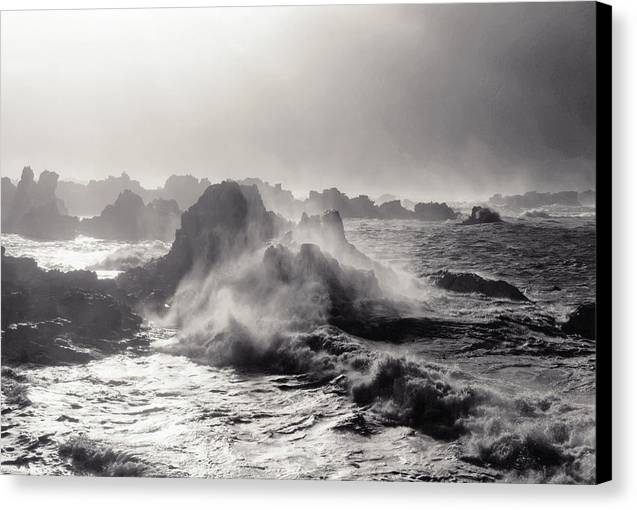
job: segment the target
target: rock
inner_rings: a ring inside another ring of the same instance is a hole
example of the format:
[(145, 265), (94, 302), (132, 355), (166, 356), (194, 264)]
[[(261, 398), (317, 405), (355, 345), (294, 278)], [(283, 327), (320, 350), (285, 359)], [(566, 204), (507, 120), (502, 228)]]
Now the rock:
[(587, 303), (578, 306), (569, 316), (567, 321), (562, 328), (565, 334), (576, 334), (589, 339), (596, 340), (596, 303)]
[(414, 207), (416, 217), (421, 220), (428, 221), (443, 221), (457, 218), (458, 214), (445, 203), (430, 202), (428, 203), (417, 203)]
[(456, 273), (445, 271), (440, 272), (432, 275), (435, 283), (438, 287), (455, 292), (464, 293), (477, 293), (492, 297), (509, 299), (515, 301), (530, 301), (527, 297), (514, 286), (502, 280), (493, 280), (485, 279), (473, 273)]
[(198, 269), (206, 273), (214, 266), (237, 257), (264, 244), (273, 237), (280, 227), (277, 216), (266, 210), (255, 186), (242, 186), (232, 181), (225, 181), (208, 187), (195, 204), (181, 215), (181, 228), (177, 230), (174, 242), (168, 254), (147, 264), (142, 268), (136, 268), (119, 276), (117, 282), (135, 300), (152, 301), (151, 306), (162, 306), (162, 302), (172, 296), (180, 280), (197, 265)]
[(552, 217), (545, 211), (539, 210), (532, 210), (530, 211), (526, 211), (523, 216), (529, 218), (542, 218), (544, 219)]
[(596, 206), (596, 192), (592, 190), (586, 190), (586, 191), (579, 193), (578, 199), (581, 204), (585, 206)]
[(139, 181), (131, 179), (128, 174), (124, 172), (118, 177), (110, 176), (105, 179), (97, 180), (90, 180), (88, 184), (82, 184), (70, 181), (59, 181), (56, 193), (64, 202), (71, 214), (89, 217), (99, 215), (107, 205), (112, 204), (123, 191), (128, 190), (139, 196), (146, 202), (159, 197), (159, 190), (148, 190), (142, 187)]
[(117, 289), (112, 281), (98, 280), (94, 272), (86, 271), (73, 271), (66, 273), (58, 271), (44, 271), (30, 258), (5, 256), (3, 250), (2, 259), (2, 325), (3, 335), (2, 358), (14, 361), (27, 360), (34, 362), (41, 360), (68, 362), (84, 361), (96, 355), (90, 353), (88, 357), (81, 354), (83, 345), (97, 351), (114, 350), (115, 342), (125, 338), (132, 338), (141, 326), (141, 320), (117, 296)]
[(578, 193), (575, 191), (564, 191), (553, 193), (539, 193), (536, 191), (531, 191), (521, 195), (504, 196), (500, 194), (493, 195), (488, 201), (495, 206), (517, 209), (527, 209), (536, 208), (549, 205), (556, 205), (577, 206), (581, 205), (578, 199)]
[(83, 234), (98, 238), (128, 241), (155, 240), (161, 240), (172, 241), (179, 222), (180, 212), (176, 201), (170, 200), (157, 199), (145, 206), (141, 197), (129, 190), (125, 190), (118, 197), (114, 204), (106, 206), (100, 215), (82, 220), (79, 229)]
[(171, 175), (165, 182), (161, 195), (163, 198), (176, 200), (180, 209), (184, 210), (192, 206), (210, 185), (210, 181), (206, 178), (198, 179), (190, 175)]
[(499, 213), (490, 209), (486, 207), (474, 206), (471, 213), (470, 217), (462, 222), (463, 225), (470, 225), (486, 223), (495, 223), (502, 222)]
[(75, 238), (78, 222), (77, 218), (66, 215), (66, 209), (63, 202), (55, 196), (58, 176), (55, 172), (43, 171), (36, 183), (33, 170), (29, 167), (24, 167), (20, 181), (16, 187), (7, 179), (2, 181), (3, 190), (2, 201), (2, 228), (3, 232), (17, 233), (26, 237), (45, 240), (61, 240)]
[(394, 200), (387, 202), (383, 203), (379, 208), (379, 214), (382, 219), (412, 219), (415, 217), (415, 213), (404, 208), (401, 204), (400, 200)]

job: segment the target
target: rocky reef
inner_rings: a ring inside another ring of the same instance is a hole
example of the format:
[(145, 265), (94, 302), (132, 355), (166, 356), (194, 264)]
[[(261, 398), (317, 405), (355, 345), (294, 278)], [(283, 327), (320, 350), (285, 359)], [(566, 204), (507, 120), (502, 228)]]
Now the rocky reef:
[(49, 364), (89, 361), (105, 353), (115, 352), (130, 345), (142, 322), (118, 297), (118, 291), (113, 280), (98, 280), (95, 273), (88, 271), (73, 271), (65, 273), (55, 270), (49, 271), (41, 270), (32, 258), (6, 256), (2, 250), (2, 362), (19, 363), (25, 362)]
[(587, 303), (578, 306), (569, 316), (568, 319), (562, 328), (564, 333), (569, 334), (576, 334), (589, 339), (596, 340), (596, 303)]
[(156, 199), (145, 205), (141, 197), (129, 190), (125, 190), (121, 193), (113, 204), (106, 206), (100, 215), (82, 220), (79, 226), (80, 232), (89, 236), (106, 239), (128, 241), (157, 240), (172, 241), (179, 225), (180, 211), (176, 201), (172, 200)]
[(416, 218), (425, 221), (443, 221), (456, 219), (458, 215), (454, 210), (445, 203), (430, 202), (428, 203), (419, 203), (415, 204), (414, 209)]
[(527, 297), (518, 289), (514, 286), (503, 280), (492, 280), (483, 278), (473, 273), (457, 273), (446, 271), (442, 271), (432, 275), (434, 282), (438, 287), (455, 292), (464, 293), (477, 293), (491, 297), (509, 299), (515, 301), (529, 301)]
[(470, 225), (488, 223), (496, 223), (503, 222), (498, 212), (492, 210), (486, 207), (474, 206), (469, 217), (462, 222), (463, 225)]
[(562, 191), (554, 193), (548, 192), (544, 193), (540, 193), (536, 191), (530, 191), (521, 195), (516, 195), (504, 196), (500, 194), (495, 194), (489, 199), (489, 203), (495, 206), (517, 209), (525, 209), (536, 208), (549, 205), (554, 205), (577, 206), (581, 205), (579, 199), (577, 191)]
[(58, 176), (55, 172), (43, 171), (36, 182), (33, 170), (28, 166), (23, 169), (20, 181), (15, 187), (9, 178), (2, 178), (2, 232), (15, 233), (31, 238), (45, 240), (60, 240), (71, 239), (76, 236), (78, 221), (76, 217), (68, 216), (64, 203), (56, 195)]

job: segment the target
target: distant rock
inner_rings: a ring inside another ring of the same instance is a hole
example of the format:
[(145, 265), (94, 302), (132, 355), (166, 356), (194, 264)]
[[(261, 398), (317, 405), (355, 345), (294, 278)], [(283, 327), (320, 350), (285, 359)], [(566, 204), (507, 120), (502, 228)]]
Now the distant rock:
[(554, 193), (539, 193), (536, 191), (531, 191), (521, 195), (504, 196), (500, 194), (493, 195), (488, 201), (495, 206), (517, 209), (527, 209), (536, 208), (549, 205), (554, 205), (577, 206), (581, 205), (578, 199), (578, 193), (575, 191), (562, 191)]
[(66, 273), (58, 271), (45, 271), (39, 268), (34, 260), (29, 258), (4, 256), (4, 248), (2, 254), (2, 362), (64, 363), (87, 361), (105, 352), (114, 352), (124, 347), (119, 342), (123, 339), (131, 340), (140, 327), (141, 319), (117, 298), (117, 289), (113, 281), (98, 280), (95, 273), (87, 271), (73, 271)]
[(425, 221), (442, 221), (456, 219), (458, 214), (444, 202), (442, 203), (430, 202), (428, 203), (418, 203), (414, 205), (415, 216), (419, 219)]
[(70, 213), (79, 216), (97, 216), (108, 205), (113, 203), (123, 191), (128, 190), (141, 197), (145, 202), (159, 197), (159, 192), (155, 190), (146, 190), (137, 180), (131, 179), (127, 173), (123, 172), (119, 177), (109, 176), (105, 179), (91, 180), (86, 184), (69, 181), (59, 181), (57, 188), (57, 194), (64, 202)]
[(55, 172), (43, 171), (36, 182), (33, 170), (29, 167), (25, 167), (17, 187), (7, 178), (2, 178), (2, 232), (15, 233), (31, 238), (45, 240), (60, 240), (71, 239), (75, 237), (78, 224), (77, 218), (66, 215), (66, 209), (63, 202), (56, 195), (58, 176)]
[(525, 295), (514, 286), (502, 280), (492, 280), (483, 278), (473, 273), (455, 273), (446, 271), (442, 271), (433, 275), (433, 280), (438, 287), (455, 292), (464, 293), (478, 293), (489, 297), (509, 299), (515, 301), (521, 301), (525, 302), (530, 300)]
[(579, 193), (579, 201), (582, 205), (587, 206), (596, 206), (596, 191), (590, 190), (586, 190), (586, 191)]
[(523, 217), (530, 218), (539, 218), (546, 219), (552, 217), (546, 211), (538, 210), (533, 210), (529, 211), (526, 211), (523, 215)]
[(462, 222), (463, 225), (470, 225), (486, 223), (494, 223), (503, 222), (498, 212), (492, 210), (486, 207), (474, 206), (472, 209), (471, 215), (467, 219)]
[(180, 209), (184, 210), (193, 205), (210, 185), (210, 181), (206, 178), (198, 179), (190, 175), (171, 175), (166, 181), (160, 195), (166, 199), (171, 199), (176, 201)]
[(176, 201), (172, 200), (156, 199), (145, 206), (142, 198), (129, 190), (124, 190), (118, 197), (114, 204), (106, 206), (100, 215), (82, 220), (79, 227), (81, 233), (90, 236), (105, 239), (121, 240), (125, 241), (158, 240), (170, 241), (174, 239), (175, 232), (179, 225), (180, 212)]
[(394, 200), (383, 203), (379, 208), (379, 214), (382, 219), (414, 219), (415, 213), (404, 208), (401, 204), (400, 200)]
[(576, 334), (589, 339), (596, 340), (596, 303), (587, 303), (578, 306), (569, 316), (567, 321), (563, 326), (563, 331), (567, 334)]

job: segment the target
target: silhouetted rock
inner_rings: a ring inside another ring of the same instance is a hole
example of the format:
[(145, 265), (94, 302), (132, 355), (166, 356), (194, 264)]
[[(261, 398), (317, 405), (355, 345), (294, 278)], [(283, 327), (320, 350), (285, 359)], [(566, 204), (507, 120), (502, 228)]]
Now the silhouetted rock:
[(569, 316), (567, 321), (563, 326), (563, 331), (568, 334), (577, 334), (586, 338), (596, 340), (596, 307), (595, 303), (587, 303), (578, 306)]
[(382, 219), (412, 219), (415, 217), (415, 213), (406, 209), (401, 205), (400, 200), (394, 200), (383, 203), (379, 208), (379, 214)]
[(17, 187), (13, 185), (9, 179), (3, 178), (2, 183), (2, 232), (17, 233), (27, 237), (46, 240), (71, 239), (75, 237), (78, 223), (77, 218), (66, 215), (66, 209), (63, 202), (55, 195), (58, 177), (55, 172), (43, 171), (36, 183), (33, 171), (30, 167), (25, 167)]
[(95, 273), (88, 271), (73, 271), (66, 273), (58, 271), (45, 271), (39, 268), (34, 260), (29, 258), (5, 256), (3, 248), (2, 257), (2, 359), (10, 362), (63, 363), (83, 361), (94, 358), (101, 352), (113, 352), (123, 347), (118, 342), (123, 338), (131, 339), (138, 330), (142, 320), (117, 298), (117, 289), (113, 281), (98, 280)]
[(83, 219), (80, 224), (80, 231), (86, 235), (99, 238), (129, 241), (152, 240), (156, 239), (169, 241), (174, 239), (174, 235), (179, 223), (180, 212), (176, 201), (170, 200), (157, 199), (145, 206), (142, 198), (129, 190), (125, 190), (118, 197), (114, 204), (106, 206), (100, 215), (92, 218)]
[(418, 219), (426, 221), (443, 221), (457, 218), (458, 214), (445, 203), (430, 202), (428, 203), (417, 203), (414, 207), (415, 215)]
[(159, 196), (159, 192), (155, 190), (148, 190), (142, 187), (139, 181), (131, 179), (128, 174), (124, 172), (118, 177), (110, 176), (105, 179), (89, 181), (87, 185), (69, 181), (59, 181), (56, 194), (63, 200), (71, 214), (82, 216), (97, 216), (108, 205), (113, 203), (123, 191), (128, 190), (139, 196), (145, 201), (149, 201)]
[(554, 193), (539, 193), (536, 191), (531, 191), (521, 195), (504, 196), (500, 194), (493, 195), (489, 200), (490, 203), (496, 206), (518, 209), (525, 209), (536, 208), (549, 205), (579, 206), (578, 193), (575, 191), (562, 191)]
[(257, 178), (248, 178), (238, 181), (240, 185), (251, 186), (256, 186), (262, 199), (264, 205), (266, 209), (281, 215), (286, 218), (296, 218), (304, 212), (304, 205), (302, 201), (295, 199), (291, 191), (282, 188), (281, 184), (272, 185), (269, 183)]
[(493, 223), (502, 222), (499, 213), (490, 209), (486, 207), (474, 206), (471, 213), (470, 217), (462, 222), (463, 225), (469, 225), (485, 223)]
[(274, 236), (280, 226), (279, 219), (274, 213), (266, 211), (256, 187), (252, 186), (241, 186), (231, 180), (208, 187), (195, 204), (181, 215), (181, 228), (177, 230), (174, 242), (168, 254), (147, 264), (142, 268), (135, 268), (119, 276), (118, 283), (135, 300), (147, 301), (150, 305), (159, 305), (172, 296), (180, 280), (196, 265), (199, 270), (206, 272), (215, 265), (240, 256), (250, 250), (263, 245)]
[(464, 293), (479, 293), (490, 297), (503, 298), (518, 301), (529, 301), (527, 297), (514, 286), (502, 280), (493, 280), (485, 279), (473, 273), (456, 273), (445, 271), (440, 272), (432, 275), (435, 283), (438, 287), (455, 292)]
[(210, 181), (206, 178), (198, 179), (190, 175), (171, 175), (166, 181), (163, 188), (160, 193), (162, 198), (176, 200), (180, 209), (184, 210), (195, 204), (204, 191), (210, 186)]

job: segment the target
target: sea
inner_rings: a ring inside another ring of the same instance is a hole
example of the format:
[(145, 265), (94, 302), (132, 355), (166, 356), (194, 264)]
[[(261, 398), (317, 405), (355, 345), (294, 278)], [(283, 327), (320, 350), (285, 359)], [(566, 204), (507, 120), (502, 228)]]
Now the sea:
[[(596, 300), (596, 225), (594, 208), (550, 207), (540, 218), (505, 212), (504, 223), (464, 226), (454, 222), (344, 220), (347, 239), (362, 253), (418, 283), (409, 298), (417, 301), (423, 316), (451, 326), (401, 343), (388, 339), (365, 340), (326, 328), (323, 332), (362, 348), (373, 361), (374, 375), (359, 373), (360, 388), (376, 388), (378, 399), (352, 398), (351, 389), (343, 389), (340, 376), (316, 382), (309, 374), (250, 370), (227, 363), (214, 365), (165, 348), (180, 332), (148, 317), (143, 333), (150, 341), (148, 349), (103, 357), (85, 364), (50, 366), (21, 365), (12, 369), (29, 404), (18, 406), (8, 402), (3, 391), (2, 424), (2, 472), (36, 475), (101, 474), (177, 477), (476, 482), (504, 482), (593, 483), (595, 479), (595, 342), (578, 337), (551, 334), (547, 324), (561, 324), (577, 305)], [(114, 278), (119, 272), (99, 265), (112, 254), (128, 250), (157, 257), (169, 249), (169, 244), (112, 242), (82, 236), (68, 242), (39, 242), (12, 235), (1, 236), (7, 255), (33, 257), (43, 269), (95, 269), (100, 278)], [(529, 298), (528, 303), (447, 291), (435, 287), (431, 275), (441, 270), (468, 272), (513, 284)], [(457, 418), (460, 424), (444, 430), (430, 423), (449, 424)]]

